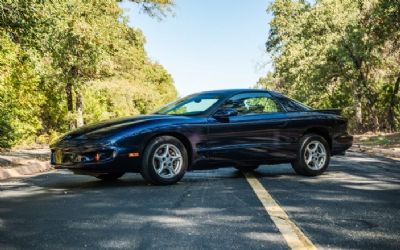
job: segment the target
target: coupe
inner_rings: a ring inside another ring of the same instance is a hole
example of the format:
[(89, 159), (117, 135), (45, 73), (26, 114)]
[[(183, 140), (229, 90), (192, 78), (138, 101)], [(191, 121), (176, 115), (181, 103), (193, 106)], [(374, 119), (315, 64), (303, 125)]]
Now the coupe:
[(204, 169), (208, 169), (232, 166), (243, 171), (251, 171), (263, 164), (271, 164), (290, 163), (297, 174), (308, 176), (321, 175), (328, 167), (331, 156), (344, 153), (352, 144), (353, 138), (347, 131), (347, 122), (340, 114), (340, 110), (318, 110), (310, 108), (277, 92), (252, 89), (235, 89), (203, 92), (191, 95), (169, 104), (152, 114), (110, 120), (82, 127), (63, 136), (51, 146), (51, 163), (58, 169), (68, 169), (77, 174), (91, 175), (103, 180), (115, 180), (127, 172), (139, 172), (149, 183), (165, 185), (176, 183), (183, 177), (186, 171)]

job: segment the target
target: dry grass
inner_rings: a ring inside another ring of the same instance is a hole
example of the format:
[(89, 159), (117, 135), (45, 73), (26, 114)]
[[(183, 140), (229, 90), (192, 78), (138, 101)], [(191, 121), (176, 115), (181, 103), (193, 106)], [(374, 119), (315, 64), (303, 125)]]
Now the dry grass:
[(368, 133), (360, 135), (356, 135), (354, 136), (354, 140), (355, 144), (360, 144), (360, 145), (377, 147), (382, 148), (400, 148), (400, 132), (395, 132), (397, 133)]

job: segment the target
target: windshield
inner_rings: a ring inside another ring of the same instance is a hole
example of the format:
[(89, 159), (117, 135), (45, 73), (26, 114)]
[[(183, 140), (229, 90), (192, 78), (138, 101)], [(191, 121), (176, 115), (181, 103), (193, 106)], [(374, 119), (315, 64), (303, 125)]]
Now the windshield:
[(191, 95), (184, 98), (178, 100), (172, 103), (168, 104), (156, 112), (154, 114), (175, 115), (182, 115), (186, 116), (195, 115), (199, 115), (204, 113), (210, 109), (220, 100), (221, 100), (222, 96), (206, 94), (197, 94), (195, 95)]

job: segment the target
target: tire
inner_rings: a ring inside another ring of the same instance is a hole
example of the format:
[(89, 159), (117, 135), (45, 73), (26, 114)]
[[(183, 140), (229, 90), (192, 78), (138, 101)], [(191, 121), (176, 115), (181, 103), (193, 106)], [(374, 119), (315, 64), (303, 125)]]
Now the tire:
[(329, 164), (330, 158), (330, 149), (328, 144), (326, 140), (322, 137), (316, 134), (306, 134), (301, 138), (297, 155), (298, 155), (296, 161), (292, 162), (292, 166), (295, 172), (298, 174), (306, 176), (316, 176), (321, 174), (325, 172)]
[(95, 176), (97, 178), (102, 180), (103, 181), (114, 181), (123, 176), (125, 174), (123, 173), (111, 173), (107, 174), (103, 174)]
[(240, 171), (247, 172), (249, 172), (255, 170), (260, 166), (258, 165), (252, 165), (248, 166), (237, 166), (233, 167)]
[(143, 156), (143, 160), (141, 170), (140, 172), (144, 179), (149, 182), (156, 185), (170, 185), (179, 181), (184, 175), (188, 167), (188, 156), (186, 148), (180, 140), (172, 136), (160, 136), (150, 141), (145, 150)]

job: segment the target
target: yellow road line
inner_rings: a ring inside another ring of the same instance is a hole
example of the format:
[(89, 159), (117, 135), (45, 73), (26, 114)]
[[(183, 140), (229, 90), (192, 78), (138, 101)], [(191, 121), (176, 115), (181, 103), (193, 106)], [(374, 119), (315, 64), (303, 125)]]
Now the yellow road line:
[(248, 182), (259, 199), (263, 205), (266, 211), (271, 218), (274, 223), (283, 236), (290, 248), (298, 250), (303, 249), (317, 249), (309, 239), (304, 234), (289, 218), (285, 211), (282, 209), (268, 192), (251, 172), (248, 172), (244, 174)]

